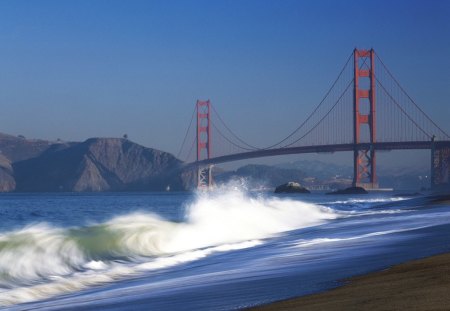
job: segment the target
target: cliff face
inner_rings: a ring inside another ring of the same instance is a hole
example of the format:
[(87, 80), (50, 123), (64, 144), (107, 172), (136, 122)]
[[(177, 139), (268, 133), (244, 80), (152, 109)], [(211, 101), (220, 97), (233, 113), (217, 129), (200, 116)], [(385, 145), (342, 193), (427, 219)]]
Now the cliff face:
[(1, 133), (0, 134), (0, 150), (2, 155), (6, 157), (9, 161), (13, 162), (25, 160), (31, 158), (38, 156), (47, 150), (53, 143), (48, 141), (42, 140), (31, 140)]
[(14, 163), (13, 167), (17, 191), (125, 191), (158, 191), (165, 190), (168, 185), (173, 190), (184, 190), (182, 175), (179, 170), (181, 162), (171, 154), (141, 146), (125, 139), (109, 138), (94, 138), (81, 143), (75, 144), (66, 148), (51, 148), (37, 157)]
[(10, 160), (1, 154), (0, 155), (0, 192), (7, 192), (12, 191), (14, 190), (16, 185), (15, 180), (13, 176), (13, 171)]
[(13, 170), (12, 163), (18, 161), (29, 159), (40, 155), (48, 149), (53, 144), (44, 140), (29, 140), (22, 137), (18, 137), (1, 133), (0, 134), (0, 192), (8, 192), (16, 190), (16, 183)]

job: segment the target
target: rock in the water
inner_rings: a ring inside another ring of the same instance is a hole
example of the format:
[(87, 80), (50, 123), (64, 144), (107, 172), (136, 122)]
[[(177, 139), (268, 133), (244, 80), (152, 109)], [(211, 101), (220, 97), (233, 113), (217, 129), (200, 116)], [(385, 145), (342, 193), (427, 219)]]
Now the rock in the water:
[(337, 190), (332, 192), (326, 193), (331, 195), (338, 194), (368, 194), (368, 193), (364, 188), (360, 187), (349, 187), (349, 188)]
[(289, 182), (281, 185), (277, 187), (276, 186), (275, 193), (309, 193), (311, 192), (307, 189), (301, 186), (299, 183), (295, 182)]
[(250, 164), (241, 167), (234, 171), (229, 171), (219, 172), (217, 168), (213, 170), (217, 175), (215, 180), (220, 183), (226, 183), (231, 180), (238, 179), (245, 179), (248, 186), (252, 187), (252, 185), (261, 185), (262, 180), (264, 186), (274, 188), (279, 185), (286, 183), (286, 181), (290, 181), (301, 180), (307, 176), (301, 171), (297, 169), (288, 169), (276, 167), (275, 166)]

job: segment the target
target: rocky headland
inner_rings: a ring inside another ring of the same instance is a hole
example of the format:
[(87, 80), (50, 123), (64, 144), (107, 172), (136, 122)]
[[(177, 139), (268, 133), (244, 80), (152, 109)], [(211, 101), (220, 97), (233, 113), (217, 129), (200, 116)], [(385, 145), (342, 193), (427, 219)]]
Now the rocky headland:
[(182, 162), (170, 153), (142, 146), (126, 139), (118, 138), (92, 138), (82, 142), (52, 142), (40, 140), (28, 140), (24, 138), (0, 134), (0, 191), (5, 192), (15, 191), (22, 192), (86, 192), (109, 191), (163, 191), (169, 188), (173, 190), (187, 190), (192, 186), (193, 174), (183, 169)]

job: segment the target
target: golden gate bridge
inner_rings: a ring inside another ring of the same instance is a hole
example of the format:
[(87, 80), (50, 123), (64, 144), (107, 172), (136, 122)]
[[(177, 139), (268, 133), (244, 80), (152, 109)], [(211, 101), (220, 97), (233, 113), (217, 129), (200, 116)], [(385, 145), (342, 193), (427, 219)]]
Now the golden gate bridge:
[(342, 151), (353, 151), (353, 185), (371, 189), (378, 189), (376, 152), (382, 150), (429, 149), (431, 153), (431, 187), (436, 188), (449, 184), (450, 158), (450, 136), (430, 118), (408, 94), (374, 50), (365, 50), (355, 49), (348, 57), (342, 69), (320, 102), (305, 120), (283, 139), (270, 145), (261, 147), (255, 146), (245, 141), (228, 127), (209, 100), (205, 101), (198, 100), (178, 155), (180, 159), (184, 160), (187, 166), (197, 168), (197, 184), (199, 188), (209, 187), (212, 183), (212, 168), (214, 164), (246, 159), (280, 155), (308, 153), (326, 153)]

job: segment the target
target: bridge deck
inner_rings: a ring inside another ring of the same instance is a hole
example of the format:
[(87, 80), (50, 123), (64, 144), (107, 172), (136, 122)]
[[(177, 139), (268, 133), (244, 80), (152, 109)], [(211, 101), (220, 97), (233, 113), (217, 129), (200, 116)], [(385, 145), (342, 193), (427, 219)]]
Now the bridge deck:
[[(216, 164), (241, 160), (255, 158), (283, 155), (309, 153), (331, 153), (345, 151), (364, 150), (372, 147), (376, 150), (386, 150), (431, 149), (434, 142), (428, 141), (410, 141), (408, 142), (381, 142), (370, 144), (371, 143), (347, 144), (322, 145), (272, 149), (264, 149), (253, 151), (227, 155), (208, 159), (188, 164), (189, 165), (203, 165)], [(439, 148), (450, 147), (450, 141), (436, 141), (434, 144), (435, 148)]]

